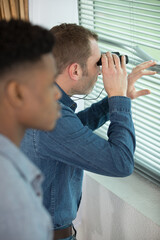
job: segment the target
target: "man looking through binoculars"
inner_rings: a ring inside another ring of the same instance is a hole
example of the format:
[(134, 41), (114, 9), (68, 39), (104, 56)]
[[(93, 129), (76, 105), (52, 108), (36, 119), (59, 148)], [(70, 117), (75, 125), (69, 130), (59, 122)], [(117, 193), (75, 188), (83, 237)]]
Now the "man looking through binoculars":
[[(121, 57), (121, 64), (119, 57), (115, 54), (108, 52), (102, 56), (102, 71), (104, 87), (106, 92), (106, 97), (83, 111), (75, 113), (76, 108), (76, 104), (70, 97), (76, 94), (86, 94), (90, 93), (94, 86), (100, 73), (100, 67), (96, 65), (101, 56), (97, 41), (98, 37), (95, 33), (81, 26), (74, 24), (62, 24), (54, 27), (50, 31), (55, 35), (56, 43), (53, 52), (57, 64), (58, 72), (57, 83), (62, 93), (62, 97), (60, 101), (62, 106), (62, 117), (59, 121), (54, 131), (47, 132), (34, 130), (30, 130), (26, 134), (22, 144), (22, 149), (43, 172), (45, 176), (45, 181), (43, 185), (44, 195), (44, 204), (50, 213), (54, 224), (54, 233), (55, 239), (65, 239), (67, 240), (76, 239), (75, 233), (72, 222), (76, 217), (82, 194), (83, 171), (85, 170), (108, 176), (117, 177), (125, 177), (133, 173), (134, 165), (134, 161), (133, 156), (135, 148), (135, 135), (131, 112), (131, 99), (150, 93), (148, 89), (137, 92), (134, 87), (136, 80), (146, 74), (155, 74), (155, 72), (144, 70), (156, 63), (152, 62), (146, 62), (138, 66), (127, 76), (126, 67), (126, 61), (124, 56)], [(108, 140), (102, 138), (92, 132), (107, 122), (110, 119), (110, 124), (108, 130)]]

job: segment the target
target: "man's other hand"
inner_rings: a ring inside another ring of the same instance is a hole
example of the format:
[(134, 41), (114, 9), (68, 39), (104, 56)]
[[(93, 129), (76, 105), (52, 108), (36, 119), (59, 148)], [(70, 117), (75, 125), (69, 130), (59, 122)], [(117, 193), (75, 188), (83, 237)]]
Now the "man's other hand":
[(150, 90), (146, 89), (140, 90), (141, 91), (136, 91), (135, 86), (134, 86), (136, 81), (140, 78), (145, 75), (153, 75), (157, 73), (155, 71), (147, 70), (147, 68), (148, 68), (155, 65), (156, 63), (156, 62), (151, 60), (151, 61), (144, 62), (136, 66), (128, 76), (128, 82), (127, 97), (134, 99), (138, 97), (150, 94)]

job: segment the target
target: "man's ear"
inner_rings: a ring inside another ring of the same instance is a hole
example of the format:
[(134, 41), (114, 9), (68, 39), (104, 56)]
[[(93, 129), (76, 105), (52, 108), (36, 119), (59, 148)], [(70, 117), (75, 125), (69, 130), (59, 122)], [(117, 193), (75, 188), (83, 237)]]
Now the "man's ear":
[(78, 63), (74, 63), (72, 64), (68, 67), (68, 71), (69, 75), (72, 80), (77, 81), (82, 77), (82, 68), (81, 67)]
[(14, 81), (9, 81), (6, 86), (5, 89), (5, 93), (8, 100), (10, 104), (14, 107), (21, 107), (23, 104), (23, 86), (16, 81), (12, 80)]

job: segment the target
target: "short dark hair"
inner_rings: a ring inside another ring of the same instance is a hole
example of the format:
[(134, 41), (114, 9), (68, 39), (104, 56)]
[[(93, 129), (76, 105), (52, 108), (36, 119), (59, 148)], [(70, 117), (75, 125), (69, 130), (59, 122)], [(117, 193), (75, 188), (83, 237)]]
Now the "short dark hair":
[(52, 52), (53, 47), (55, 42), (53, 35), (46, 29), (36, 25), (32, 25), (31, 23), (21, 20), (16, 20), (12, 19), (9, 21), (4, 20), (0, 21), (0, 75), (3, 74), (11, 68), (29, 62), (33, 63), (39, 61), (42, 55)]
[(88, 29), (83, 27), (76, 24), (71, 24), (63, 23), (63, 24), (56, 26), (55, 26), (50, 30), (53, 35), (55, 36), (56, 40), (55, 46), (53, 50), (53, 52), (56, 62), (58, 70), (58, 73), (62, 73), (62, 72), (68, 65), (73, 63), (76, 62), (80, 64), (83, 69), (85, 69), (87, 59), (91, 54), (90, 43), (90, 39), (95, 39), (97, 42), (98, 38), (98, 37), (96, 33)]

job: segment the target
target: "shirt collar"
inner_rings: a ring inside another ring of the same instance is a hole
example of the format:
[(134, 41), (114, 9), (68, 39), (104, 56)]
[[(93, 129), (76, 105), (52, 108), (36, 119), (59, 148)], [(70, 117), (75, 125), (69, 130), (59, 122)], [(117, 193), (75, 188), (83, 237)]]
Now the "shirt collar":
[(5, 158), (11, 162), (23, 178), (24, 178), (29, 182), (31, 183), (35, 181), (35, 179), (39, 179), (39, 182), (42, 182), (43, 178), (42, 174), (41, 173), (37, 167), (26, 157), (20, 149), (7, 138), (4, 135), (0, 134), (0, 155), (4, 156)]
[(62, 94), (62, 96), (60, 100), (60, 102), (69, 107), (74, 111), (76, 110), (77, 106), (77, 104), (65, 93), (61, 87), (57, 84), (57, 85), (60, 90)]

